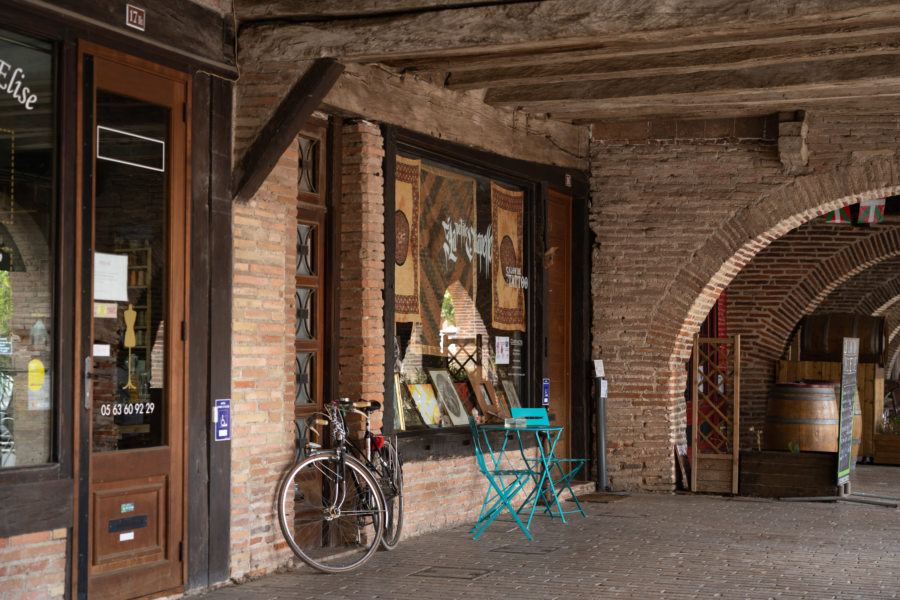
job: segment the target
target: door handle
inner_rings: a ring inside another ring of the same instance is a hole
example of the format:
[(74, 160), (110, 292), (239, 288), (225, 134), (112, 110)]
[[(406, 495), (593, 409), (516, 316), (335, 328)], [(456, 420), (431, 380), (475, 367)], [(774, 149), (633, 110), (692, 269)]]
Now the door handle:
[(92, 356), (87, 356), (84, 361), (85, 366), (84, 367), (85, 388), (84, 395), (84, 407), (86, 410), (90, 410), (92, 406), (92, 385), (91, 380), (93, 376), (92, 369), (92, 363), (93, 359)]

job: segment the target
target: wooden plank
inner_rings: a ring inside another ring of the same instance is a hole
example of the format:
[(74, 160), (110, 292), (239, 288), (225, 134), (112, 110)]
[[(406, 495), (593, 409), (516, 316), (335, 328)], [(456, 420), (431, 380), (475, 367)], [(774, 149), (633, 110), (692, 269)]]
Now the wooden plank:
[(58, 480), (4, 485), (0, 487), (0, 525), (0, 538), (60, 528), (67, 528), (73, 526), (73, 502), (74, 482), (71, 478)]
[[(731, 46), (724, 42), (683, 49), (654, 48), (625, 52), (602, 48), (593, 51), (544, 53), (515, 66), (497, 66), (489, 64), (480, 68), (460, 68), (460, 64), (446, 61), (439, 66), (450, 73), (446, 82), (447, 88), (459, 90), (553, 83), (590, 81), (618, 78), (624, 76), (645, 78), (663, 75), (693, 75), (700, 71), (713, 72), (748, 67), (775, 67), (782, 64), (802, 62), (811, 63), (829, 60), (842, 56), (873, 56), (900, 52), (900, 43), (897, 39), (900, 28), (886, 28), (871, 32), (852, 32), (837, 40), (833, 35), (768, 38), (750, 44), (735, 42)], [(499, 57), (496, 62), (505, 62), (504, 57)]]
[(343, 65), (331, 59), (318, 59), (292, 88), (238, 162), (234, 172), (232, 182), (233, 195), (236, 201), (247, 201), (259, 188), (288, 146), (294, 139), (344, 70)]
[(298, 2), (294, 0), (243, 0), (235, 3), (235, 12), (241, 22), (270, 19), (288, 19), (294, 21), (320, 21), (341, 18), (381, 17), (403, 13), (417, 13), (433, 11), (445, 7), (458, 8), (484, 4), (484, 0), (318, 0), (314, 2)]
[(639, 120), (654, 118), (679, 119), (707, 119), (712, 112), (722, 118), (752, 117), (781, 110), (786, 104), (801, 103), (809, 110), (819, 108), (857, 110), (861, 99), (865, 97), (867, 106), (871, 109), (889, 109), (893, 101), (900, 92), (900, 87), (891, 82), (882, 81), (869, 84), (858, 83), (833, 86), (802, 87), (798, 89), (781, 88), (772, 90), (742, 90), (705, 94), (667, 95), (647, 95), (638, 97), (607, 100), (589, 100), (549, 101), (534, 103), (520, 107), (529, 112), (550, 114), (554, 119), (566, 120), (576, 124), (598, 121)]
[(689, 78), (680, 73), (637, 78), (599, 79), (491, 88), (485, 96), (485, 103), (497, 106), (541, 107), (548, 102), (602, 100), (657, 96), (707, 97), (724, 92), (731, 94), (750, 93), (760, 99), (775, 92), (790, 93), (793, 99), (803, 99), (808, 94), (815, 97), (808, 89), (816, 87), (819, 94), (822, 89), (839, 90), (845, 95), (855, 93), (849, 86), (874, 85), (900, 86), (900, 54), (872, 56), (856, 56), (823, 62), (815, 61), (737, 68), (727, 71), (706, 71), (692, 73)]
[(900, 8), (888, 0), (829, 0), (824, 4), (793, 0), (774, 2), (754, 0), (737, 4), (727, 0), (708, 0), (700, 4), (689, 0), (675, 0), (663, 3), (652, 0), (624, 3), (614, 0), (544, 0), (532, 2), (486, 5), (399, 15), (390, 19), (366, 18), (287, 23), (281, 22), (250, 24), (242, 28), (239, 42), (248, 63), (271, 61), (287, 63), (324, 56), (344, 57), (357, 62), (376, 62), (391, 58), (527, 50), (656, 42), (679, 43), (716, 36), (726, 39), (752, 33), (756, 37), (784, 32), (819, 31), (838, 25), (848, 30), (881, 22), (896, 23), (900, 15)]
[(538, 117), (524, 118), (521, 112), (487, 106), (479, 98), (439, 88), (414, 78), (402, 78), (375, 67), (350, 64), (332, 90), (323, 100), (322, 109), (336, 114), (360, 116), (384, 123), (397, 125), (432, 137), (466, 145), (503, 156), (549, 165), (555, 165), (582, 171), (588, 169), (589, 135), (585, 128)]

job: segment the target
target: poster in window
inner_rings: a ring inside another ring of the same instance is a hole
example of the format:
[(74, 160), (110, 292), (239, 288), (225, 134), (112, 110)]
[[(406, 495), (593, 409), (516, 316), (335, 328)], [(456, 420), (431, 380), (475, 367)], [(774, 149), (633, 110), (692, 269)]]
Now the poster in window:
[(494, 328), (504, 330), (526, 331), (524, 290), (528, 287), (527, 275), (524, 268), (524, 195), (522, 191), (508, 190), (491, 181), (492, 227), (493, 231), (492, 252), (492, 323)]
[(420, 310), (422, 333), (423, 353), (441, 355), (440, 334), (442, 315), (441, 309), (445, 291), (456, 282), (473, 302), (476, 297), (477, 260), (474, 254), (474, 237), (476, 229), (476, 182), (473, 178), (423, 164), (421, 168), (420, 259)]
[(395, 197), (395, 322), (420, 322), (419, 305), (419, 205), (421, 161), (398, 156), (396, 166)]

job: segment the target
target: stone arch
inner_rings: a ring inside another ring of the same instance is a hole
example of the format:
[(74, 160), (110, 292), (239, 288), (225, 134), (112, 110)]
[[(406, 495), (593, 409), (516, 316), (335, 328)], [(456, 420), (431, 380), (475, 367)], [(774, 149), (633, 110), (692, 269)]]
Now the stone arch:
[[(604, 356), (610, 356), (620, 363), (640, 365), (641, 371), (615, 373), (621, 383), (612, 387), (610, 402), (620, 399), (630, 401), (635, 410), (644, 413), (633, 418), (632, 432), (660, 417), (669, 429), (665, 440), (659, 431), (644, 435), (651, 437), (643, 447), (612, 439), (611, 447), (623, 468), (649, 469), (670, 467), (660, 474), (657, 481), (674, 485), (674, 460), (671, 454), (672, 444), (683, 440), (685, 419), (683, 397), (687, 379), (685, 365), (690, 355), (692, 338), (721, 293), (740, 271), (765, 247), (799, 226), (830, 211), (868, 199), (891, 196), (900, 193), (899, 169), (895, 157), (883, 155), (867, 161), (836, 167), (823, 174), (798, 177), (770, 193), (761, 195), (725, 220), (669, 279), (664, 293), (659, 295), (642, 331), (613, 331), (596, 340)], [(650, 366), (653, 376), (644, 378)], [(815, 305), (815, 295), (806, 305)]]
[(884, 316), (900, 299), (900, 276), (899, 276), (888, 281), (883, 285), (873, 290), (867, 294), (859, 304), (860, 309), (876, 316)]

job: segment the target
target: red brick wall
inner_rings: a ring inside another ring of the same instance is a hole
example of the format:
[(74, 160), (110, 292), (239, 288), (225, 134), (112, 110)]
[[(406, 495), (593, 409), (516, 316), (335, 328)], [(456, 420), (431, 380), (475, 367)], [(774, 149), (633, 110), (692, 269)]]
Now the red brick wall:
[(297, 147), (293, 144), (284, 154), (257, 194), (249, 202), (234, 204), (233, 227), (234, 258), (233, 265), (232, 400), (233, 404), (232, 467), (231, 577), (251, 576), (267, 571), (287, 561), (291, 555), (282, 538), (273, 506), (278, 484), (293, 455), (294, 347), (294, 277), (296, 253), (297, 185), (299, 172)]
[[(876, 131), (867, 130), (865, 117), (850, 119), (829, 115), (810, 118), (810, 167), (803, 173), (788, 176), (782, 171), (770, 120), (758, 119), (595, 125), (593, 129), (591, 226), (597, 237), (593, 252), (592, 281), (593, 316), (592, 353), (604, 359), (611, 390), (608, 405), (610, 482), (615, 489), (671, 489), (674, 484), (673, 444), (684, 439), (684, 393), (691, 338), (721, 292), (758, 252), (796, 227), (829, 210), (864, 199), (896, 194), (897, 180), (894, 151), (898, 127), (887, 118), (877, 118)], [(743, 334), (732, 324), (741, 318), (729, 296), (729, 331)]]
[(4, 538), (0, 538), (0, 598), (7, 600), (45, 600), (65, 597), (66, 585), (66, 546), (67, 530), (60, 529)]

